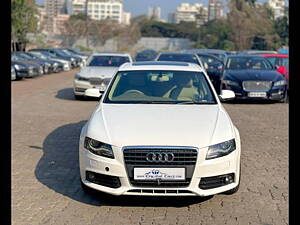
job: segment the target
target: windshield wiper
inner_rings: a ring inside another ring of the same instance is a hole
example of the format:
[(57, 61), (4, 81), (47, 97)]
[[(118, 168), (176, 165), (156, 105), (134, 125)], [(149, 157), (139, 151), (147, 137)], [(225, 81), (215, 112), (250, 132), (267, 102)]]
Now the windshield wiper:
[(182, 101), (184, 102), (179, 102), (176, 104), (194, 104), (198, 105), (209, 104), (216, 104), (216, 102), (210, 101), (197, 102), (193, 101)]
[(178, 102), (172, 101), (143, 101), (139, 102), (136, 103), (140, 104), (178, 104)]

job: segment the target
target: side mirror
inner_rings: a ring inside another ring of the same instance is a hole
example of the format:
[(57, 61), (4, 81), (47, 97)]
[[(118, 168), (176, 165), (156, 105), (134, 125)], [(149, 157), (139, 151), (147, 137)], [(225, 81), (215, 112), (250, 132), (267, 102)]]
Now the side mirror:
[(221, 94), (219, 96), (222, 101), (226, 101), (231, 100), (235, 98), (235, 93), (231, 90), (221, 90)]
[(276, 70), (278, 70), (280, 67), (281, 66), (275, 65), (274, 68)]

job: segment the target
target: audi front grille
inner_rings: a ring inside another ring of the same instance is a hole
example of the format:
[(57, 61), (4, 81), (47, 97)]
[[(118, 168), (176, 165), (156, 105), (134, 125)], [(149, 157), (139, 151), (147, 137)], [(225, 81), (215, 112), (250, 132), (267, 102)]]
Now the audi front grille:
[(270, 81), (244, 81), (243, 84), (243, 89), (246, 91), (266, 91), (266, 92), (270, 90), (272, 85), (272, 82)]
[[(190, 183), (194, 170), (197, 159), (197, 148), (191, 147), (125, 147), (123, 150), (125, 164), (129, 180), (132, 185), (138, 187), (187, 187)], [(133, 176), (133, 172), (134, 168), (144, 168), (142, 167), (173, 168), (185, 168), (186, 172), (186, 179), (182, 181), (171, 181), (163, 180), (159, 181), (153, 180), (134, 180)]]

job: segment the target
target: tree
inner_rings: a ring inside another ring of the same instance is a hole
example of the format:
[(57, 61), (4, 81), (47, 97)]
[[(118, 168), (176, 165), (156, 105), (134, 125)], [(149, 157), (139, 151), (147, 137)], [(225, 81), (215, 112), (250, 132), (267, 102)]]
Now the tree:
[[(235, 50), (249, 49), (253, 47), (262, 46), (266, 45), (264, 48), (272, 49), (276, 48), (276, 41), (278, 38), (274, 31), (273, 22), (270, 17), (270, 13), (265, 5), (252, 6), (243, 0), (230, 0), (229, 7), (230, 11), (228, 15), (228, 22), (232, 28), (231, 39), (235, 44)], [(255, 42), (265, 43), (262, 45)]]
[(280, 17), (276, 19), (274, 23), (274, 27), (276, 32), (279, 36), (280, 38), (281, 46), (286, 45), (288, 45), (289, 41), (289, 30), (288, 17), (286, 16), (282, 17)]
[(12, 38), (13, 42), (22, 43), (26, 44), (28, 41), (26, 37), (28, 33), (37, 31), (37, 9), (34, 0), (12, 0), (11, 5), (11, 12)]
[(230, 40), (230, 35), (232, 31), (231, 28), (230, 24), (228, 24), (226, 20), (222, 19), (218, 19), (216, 20), (211, 20), (206, 23), (200, 27), (200, 38), (199, 42), (207, 48), (220, 49), (233, 50), (234, 46), (232, 42)]

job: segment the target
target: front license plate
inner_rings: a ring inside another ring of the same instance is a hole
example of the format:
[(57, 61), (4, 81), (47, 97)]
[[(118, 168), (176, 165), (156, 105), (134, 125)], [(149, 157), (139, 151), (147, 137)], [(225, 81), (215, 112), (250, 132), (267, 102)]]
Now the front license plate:
[(185, 168), (134, 168), (134, 179), (137, 180), (155, 180), (159, 179), (164, 180), (185, 180)]
[(266, 97), (267, 96), (266, 92), (249, 92), (248, 95), (250, 97)]

